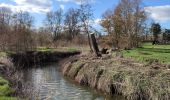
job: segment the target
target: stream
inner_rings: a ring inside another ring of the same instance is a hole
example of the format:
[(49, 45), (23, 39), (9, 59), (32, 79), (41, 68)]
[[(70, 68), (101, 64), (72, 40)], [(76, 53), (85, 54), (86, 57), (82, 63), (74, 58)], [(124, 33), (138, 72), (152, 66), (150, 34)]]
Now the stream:
[(103, 93), (101, 93), (93, 89), (83, 86), (81, 86), (73, 81), (70, 80), (62, 76), (62, 73), (60, 72), (58, 64), (54, 64), (56, 63), (53, 64), (33, 67), (33, 68), (23, 70), (23, 79), (25, 83), (30, 85), (31, 84), (32, 89), (37, 92), (33, 93), (32, 94), (32, 100), (38, 99), (39, 100), (122, 100), (124, 99), (120, 96), (115, 96), (111, 97), (106, 95), (103, 95)]

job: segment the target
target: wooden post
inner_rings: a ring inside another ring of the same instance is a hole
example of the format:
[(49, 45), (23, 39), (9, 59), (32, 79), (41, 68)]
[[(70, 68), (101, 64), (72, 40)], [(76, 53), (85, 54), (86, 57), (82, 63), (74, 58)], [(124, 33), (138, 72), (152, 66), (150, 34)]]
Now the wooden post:
[(99, 52), (98, 43), (97, 45), (96, 39), (94, 33), (91, 33), (91, 41), (93, 48), (93, 50), (98, 57), (102, 56), (101, 55)]

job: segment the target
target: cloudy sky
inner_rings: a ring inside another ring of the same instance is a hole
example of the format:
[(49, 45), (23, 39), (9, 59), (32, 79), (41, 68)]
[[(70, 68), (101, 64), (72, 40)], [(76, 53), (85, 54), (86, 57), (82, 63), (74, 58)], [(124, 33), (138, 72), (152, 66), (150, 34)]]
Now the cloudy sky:
[[(45, 17), (46, 12), (51, 11), (49, 10), (54, 10), (54, 11), (60, 8), (61, 8), (65, 11), (71, 7), (76, 8), (79, 6), (80, 2), (80, 0), (0, 0), (0, 7), (6, 7), (10, 8), (13, 12), (16, 12), (21, 10), (26, 11), (31, 13), (31, 15), (35, 17), (35, 26), (38, 27), (42, 26), (42, 22)], [(155, 22), (159, 22), (163, 28), (170, 28), (170, 0), (143, 0), (143, 5), (145, 10), (148, 14), (149, 18), (155, 21)], [(94, 18), (96, 27), (97, 25), (97, 24), (101, 18), (102, 13), (107, 9), (110, 8), (115, 7), (119, 1), (120, 0), (92, 0), (91, 4), (92, 4), (94, 12)]]

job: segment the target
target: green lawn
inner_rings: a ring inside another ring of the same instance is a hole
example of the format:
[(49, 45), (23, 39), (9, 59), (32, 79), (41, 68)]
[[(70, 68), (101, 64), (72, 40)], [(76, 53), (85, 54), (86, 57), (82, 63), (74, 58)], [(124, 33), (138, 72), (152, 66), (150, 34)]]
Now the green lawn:
[(170, 45), (153, 45), (150, 43), (144, 43), (142, 47), (141, 48), (137, 48), (130, 50), (125, 50), (123, 51), (123, 55), (126, 57), (131, 57), (139, 61), (145, 61), (143, 62), (148, 61), (151, 59), (156, 59), (163, 63), (168, 64), (170, 64)]

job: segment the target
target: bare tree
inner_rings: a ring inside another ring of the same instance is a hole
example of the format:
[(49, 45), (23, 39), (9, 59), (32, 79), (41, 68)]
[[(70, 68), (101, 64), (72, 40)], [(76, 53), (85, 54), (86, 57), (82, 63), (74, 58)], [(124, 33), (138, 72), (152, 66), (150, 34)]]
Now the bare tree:
[(0, 10), (0, 46), (2, 50), (8, 49), (7, 48), (7, 46), (10, 40), (9, 37), (11, 28), (10, 30), (11, 13), (11, 10), (7, 8), (1, 7)]
[(146, 29), (144, 29), (146, 25), (145, 22), (147, 18), (146, 17), (145, 11), (142, 9), (141, 0), (135, 0), (131, 3), (133, 4), (134, 13), (133, 18), (134, 16), (133, 20), (134, 18), (133, 22), (134, 20), (133, 24), (134, 30), (133, 28), (133, 33), (134, 37), (133, 35), (134, 39), (133, 37), (134, 41), (133, 46), (139, 47), (137, 46), (139, 46), (139, 42), (138, 39), (139, 41), (139, 36), (142, 36), (145, 30)]
[(128, 39), (128, 48), (132, 48), (138, 46), (138, 40), (139, 40), (138, 36), (143, 33), (141, 33), (142, 29), (142, 25), (144, 24), (146, 17), (144, 10), (141, 7), (141, 1), (139, 0), (121, 0), (120, 4), (122, 12), (121, 10), (121, 14), (123, 19), (123, 23), (124, 31), (127, 35)]
[(69, 35), (69, 37), (67, 38), (72, 39), (77, 35), (78, 35), (79, 29), (79, 11), (80, 10), (71, 8), (67, 11), (69, 12), (66, 12), (65, 17), (64, 24), (65, 22), (65, 28), (67, 31)]
[(79, 11), (80, 13), (80, 18), (82, 27), (84, 31), (87, 35), (88, 36), (88, 40), (91, 52), (92, 50), (92, 48), (90, 40), (90, 34), (89, 30), (91, 25), (90, 26), (93, 17), (93, 13), (91, 5), (87, 2), (89, 1), (85, 2), (82, 2), (82, 5), (81, 3)]
[(15, 46), (17, 52), (18, 51), (25, 51), (33, 49), (33, 44), (31, 33), (32, 33), (31, 28), (33, 24), (33, 20), (34, 21), (32, 16), (27, 12), (23, 12), (21, 11), (13, 15), (13, 29), (14, 27), (13, 34), (13, 46)]
[(35, 37), (36, 37), (37, 45), (40, 46), (50, 46), (50, 45), (52, 42), (52, 36), (48, 30), (48, 29), (44, 27), (40, 27), (38, 30), (38, 31)]
[(54, 12), (51, 11), (47, 13), (45, 23), (53, 35), (53, 39), (54, 41), (57, 40), (58, 36), (59, 38), (59, 35), (62, 31), (62, 21), (63, 13), (62, 9), (60, 9)]

